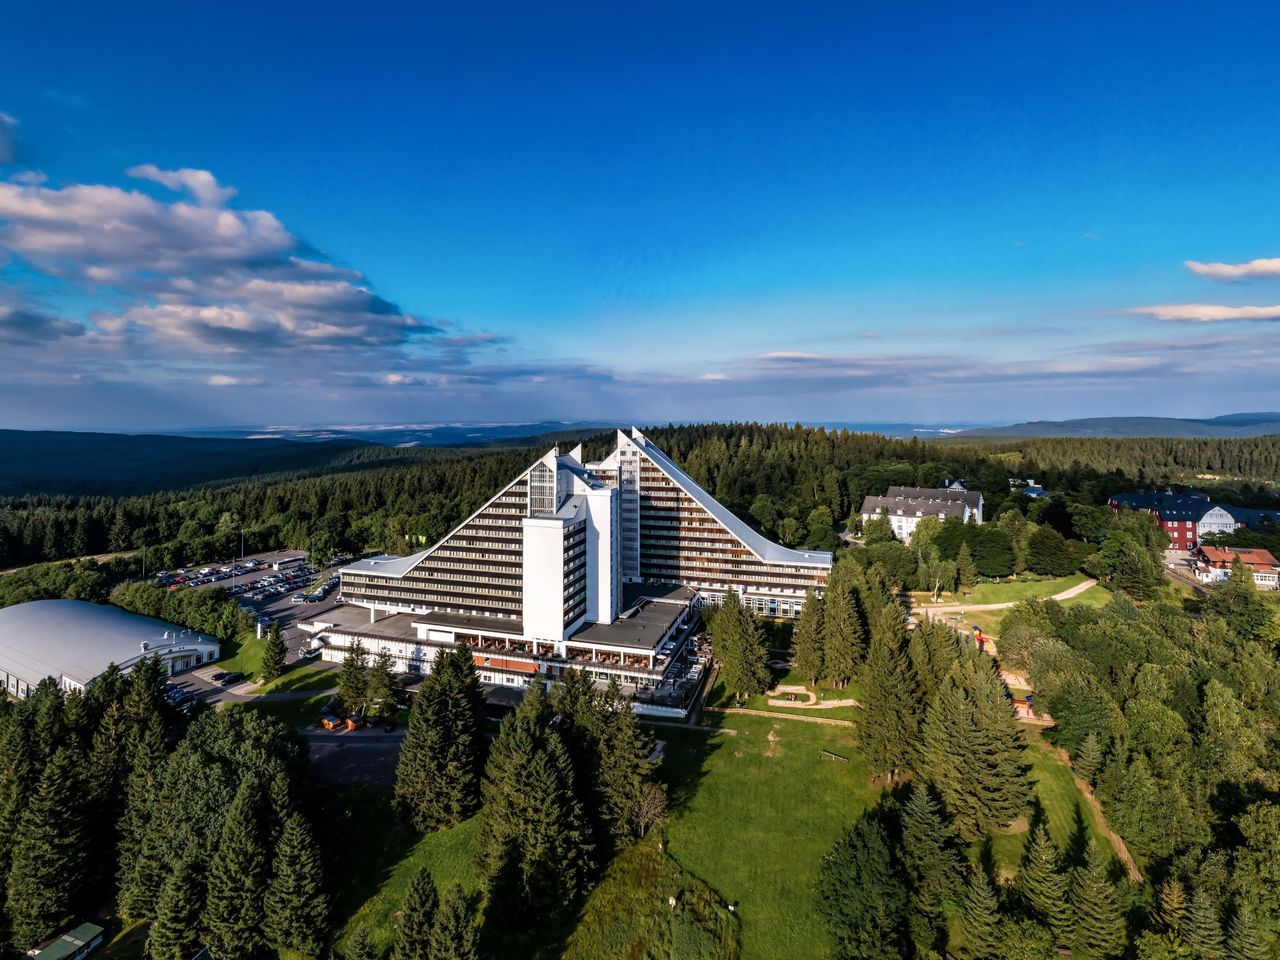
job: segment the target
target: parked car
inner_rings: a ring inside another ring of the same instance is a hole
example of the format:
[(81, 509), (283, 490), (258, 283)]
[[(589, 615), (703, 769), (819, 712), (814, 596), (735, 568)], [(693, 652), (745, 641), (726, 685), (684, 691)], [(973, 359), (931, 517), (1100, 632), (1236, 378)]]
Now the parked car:
[(218, 683), (222, 683), (223, 681), (229, 674), (224, 671), (217, 671), (210, 678), (211, 682)]
[(231, 672), (224, 674), (219, 683), (224, 687), (229, 687), (245, 680), (245, 674), (242, 672)]

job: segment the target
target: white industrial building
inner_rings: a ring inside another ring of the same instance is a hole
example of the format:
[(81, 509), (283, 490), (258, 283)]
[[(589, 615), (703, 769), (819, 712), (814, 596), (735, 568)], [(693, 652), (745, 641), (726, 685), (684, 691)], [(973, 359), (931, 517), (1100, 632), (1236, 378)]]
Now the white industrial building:
[(113, 663), (125, 673), (146, 657), (158, 657), (171, 675), (217, 659), (221, 650), (218, 639), (115, 607), (74, 600), (38, 600), (0, 609), (0, 690), (22, 699), (44, 679), (52, 676), (63, 690), (82, 692)]

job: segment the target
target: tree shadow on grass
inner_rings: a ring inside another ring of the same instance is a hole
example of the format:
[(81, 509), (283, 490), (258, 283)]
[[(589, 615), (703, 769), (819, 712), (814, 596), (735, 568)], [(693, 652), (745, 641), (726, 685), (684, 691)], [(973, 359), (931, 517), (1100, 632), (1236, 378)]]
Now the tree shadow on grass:
[[(326, 786), (318, 798), (316, 823), (321, 849), (330, 852), (328, 865), (329, 887), (334, 895), (334, 916), (349, 917), (377, 893), (419, 840), (418, 836), (406, 827), (391, 809), (391, 786), (376, 784), (353, 784), (340, 786)], [(348, 851), (337, 864), (334, 851)]]

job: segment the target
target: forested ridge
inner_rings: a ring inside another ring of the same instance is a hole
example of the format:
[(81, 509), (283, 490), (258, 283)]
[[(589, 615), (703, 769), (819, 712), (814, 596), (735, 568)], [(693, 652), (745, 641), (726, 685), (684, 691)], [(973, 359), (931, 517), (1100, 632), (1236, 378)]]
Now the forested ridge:
[[(994, 517), (1011, 494), (1008, 480), (1032, 478), (1068, 503), (1101, 504), (1116, 490), (1193, 481), (1199, 473), (1270, 478), (1268, 483), (1198, 483), (1240, 506), (1280, 507), (1274, 488), (1280, 473), (1280, 437), (1227, 440), (1036, 440), (992, 445), (892, 440), (882, 436), (796, 426), (748, 424), (712, 424), (656, 428), (647, 434), (717, 498), (768, 535), (786, 544), (832, 548), (838, 530), (869, 494), (881, 494), (891, 485), (935, 486), (944, 478), (963, 477), (985, 494), (987, 515)], [(372, 446), (351, 452), (337, 471), (315, 476), (263, 478), (185, 490), (119, 498), (33, 495), (0, 499), (0, 569), (36, 562), (148, 547), (151, 567), (169, 567), (237, 553), (243, 529), (247, 551), (274, 548), (403, 552), (435, 541), (525, 468), (542, 446), (495, 450), (439, 450), (405, 453)], [(612, 435), (604, 432), (588, 442), (588, 457), (599, 457), (611, 448)], [(386, 465), (384, 459), (412, 455), (415, 462)]]

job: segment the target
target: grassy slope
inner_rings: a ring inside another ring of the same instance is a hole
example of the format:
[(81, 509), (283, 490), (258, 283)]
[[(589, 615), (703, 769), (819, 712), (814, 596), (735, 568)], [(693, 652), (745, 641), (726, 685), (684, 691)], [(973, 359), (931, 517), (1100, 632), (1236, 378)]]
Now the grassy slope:
[[(868, 785), (869, 773), (856, 753), (851, 729), (736, 715), (724, 717), (725, 726), (736, 729), (737, 735), (661, 729), (657, 735), (668, 742), (663, 774), (672, 787), (672, 812), (667, 828), (670, 854), (737, 907), (742, 926), (742, 960), (790, 960), (827, 955), (826, 933), (815, 908), (814, 892), (819, 862), (839, 834), (879, 793)], [(821, 758), (820, 749), (825, 747), (852, 759), (848, 764)]]

